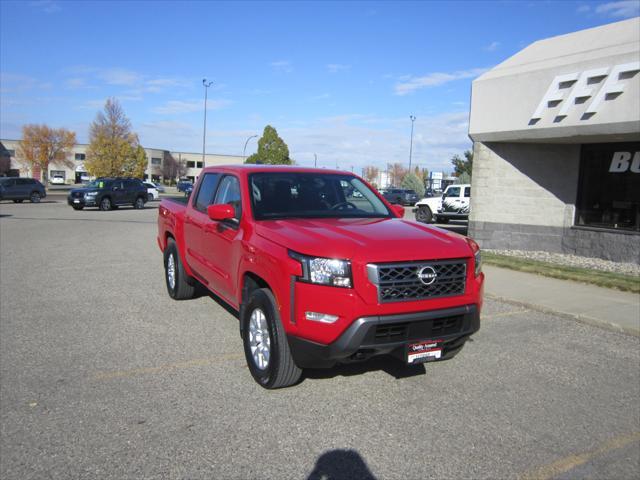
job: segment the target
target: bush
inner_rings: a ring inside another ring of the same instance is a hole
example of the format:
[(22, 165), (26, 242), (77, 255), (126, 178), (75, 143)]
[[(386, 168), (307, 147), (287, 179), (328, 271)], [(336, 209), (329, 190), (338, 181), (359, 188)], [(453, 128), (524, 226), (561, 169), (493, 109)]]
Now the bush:
[(414, 173), (409, 173), (404, 176), (401, 185), (402, 188), (409, 189), (416, 191), (419, 197), (424, 197), (425, 191), (424, 184)]

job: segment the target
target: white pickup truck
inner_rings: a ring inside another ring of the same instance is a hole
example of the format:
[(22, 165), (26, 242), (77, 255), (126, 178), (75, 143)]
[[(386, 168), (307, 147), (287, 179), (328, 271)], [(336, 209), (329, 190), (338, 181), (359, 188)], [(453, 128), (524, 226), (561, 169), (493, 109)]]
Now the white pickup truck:
[(416, 220), (420, 222), (427, 223), (435, 222), (440, 223), (446, 223), (451, 219), (464, 220), (468, 220), (471, 185), (467, 184), (457, 184), (455, 185), (450, 185), (446, 188), (441, 197), (437, 197), (425, 198), (416, 203), (414, 210)]

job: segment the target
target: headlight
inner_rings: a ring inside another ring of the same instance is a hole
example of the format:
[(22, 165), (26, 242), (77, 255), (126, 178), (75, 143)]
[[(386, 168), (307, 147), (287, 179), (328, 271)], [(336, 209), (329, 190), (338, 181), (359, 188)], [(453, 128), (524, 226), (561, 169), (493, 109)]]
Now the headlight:
[(302, 281), (317, 284), (346, 288), (352, 288), (351, 266), (350, 262), (346, 260), (334, 259), (318, 257), (311, 257), (303, 255), (290, 251), (288, 255), (301, 263), (303, 272), (302, 276), (298, 278)]
[(86, 193), (87, 198), (88, 197), (95, 196), (97, 195), (97, 192), (90, 192)]
[(474, 257), (474, 275), (477, 277), (482, 271), (482, 264), (481, 253), (479, 245), (472, 239), (467, 237), (466, 239), (473, 253)]

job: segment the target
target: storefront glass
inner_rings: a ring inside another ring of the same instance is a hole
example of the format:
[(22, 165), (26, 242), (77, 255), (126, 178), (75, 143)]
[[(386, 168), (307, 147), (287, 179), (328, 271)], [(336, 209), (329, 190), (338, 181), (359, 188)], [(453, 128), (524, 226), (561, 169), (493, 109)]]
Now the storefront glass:
[(582, 146), (580, 166), (580, 176), (576, 209), (575, 225), (640, 232), (640, 142), (626, 143), (586, 144)]

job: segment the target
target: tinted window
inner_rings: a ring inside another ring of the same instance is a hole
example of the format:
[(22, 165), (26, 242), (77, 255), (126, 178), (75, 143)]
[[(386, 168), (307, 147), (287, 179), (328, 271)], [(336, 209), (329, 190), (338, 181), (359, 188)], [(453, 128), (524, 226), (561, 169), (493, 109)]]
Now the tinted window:
[(213, 203), (213, 198), (216, 187), (218, 181), (219, 175), (215, 173), (207, 173), (202, 180), (194, 204), (194, 208), (205, 213), (207, 207)]
[(576, 225), (635, 231), (640, 231), (640, 142), (628, 143), (592, 144), (582, 146), (580, 165), (580, 176), (576, 209)]
[(470, 197), (470, 189), (472, 188), (468, 187), (465, 187), (464, 192), (464, 197)]
[(0, 185), (4, 186), (5, 187), (11, 186), (15, 184), (15, 180), (14, 179), (6, 178), (0, 178)]
[(33, 184), (36, 182), (32, 179), (24, 178), (19, 178), (17, 179), (16, 180), (16, 184), (19, 185), (28, 185)]
[(460, 195), (460, 187), (453, 187), (448, 189), (446, 193), (446, 197), (459, 197)]
[(238, 178), (231, 176), (225, 176), (220, 183), (220, 185), (217, 191), (214, 203), (217, 204), (229, 204), (233, 206), (235, 210), (235, 214), (234, 218), (239, 221), (242, 211), (241, 207), (240, 188)]
[(389, 212), (381, 200), (361, 181), (354, 176), (333, 174), (308, 173), (270, 172), (252, 174), (250, 178), (250, 192), (254, 215), (257, 220), (265, 220), (277, 218), (374, 218), (389, 217)]

